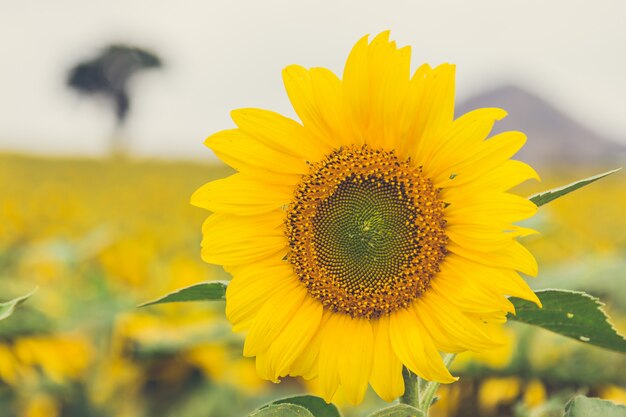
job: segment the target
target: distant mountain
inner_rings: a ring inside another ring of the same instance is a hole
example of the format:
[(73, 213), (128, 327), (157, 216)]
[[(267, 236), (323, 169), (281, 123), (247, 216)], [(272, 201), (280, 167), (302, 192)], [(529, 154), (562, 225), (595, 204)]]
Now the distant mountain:
[(611, 140), (602, 136), (574, 120), (543, 99), (517, 86), (507, 85), (473, 97), (458, 105), (456, 111), (457, 115), (482, 107), (497, 107), (508, 111), (508, 116), (503, 120), (496, 123), (493, 134), (513, 129), (524, 132), (528, 138), (527, 143), (515, 158), (537, 166), (572, 164), (581, 165), (596, 165), (624, 161), (626, 154), (626, 145)]

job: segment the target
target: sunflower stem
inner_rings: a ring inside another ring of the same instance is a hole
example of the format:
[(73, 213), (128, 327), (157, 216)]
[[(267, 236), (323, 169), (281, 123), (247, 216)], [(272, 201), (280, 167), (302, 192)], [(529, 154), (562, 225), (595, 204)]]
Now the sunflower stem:
[[(411, 404), (423, 412), (424, 417), (428, 417), (428, 411), (432, 404), (436, 393), (439, 387), (440, 383), (434, 381), (425, 382), (422, 386), (423, 387), (420, 393), (418, 404), (416, 405)], [(449, 353), (444, 355), (443, 362), (448, 369), (456, 356), (456, 354)]]
[(404, 393), (400, 398), (400, 403), (406, 404), (417, 408), (419, 407), (420, 399), (420, 379), (417, 375), (413, 373), (407, 368), (404, 365), (402, 369), (402, 374), (405, 388)]

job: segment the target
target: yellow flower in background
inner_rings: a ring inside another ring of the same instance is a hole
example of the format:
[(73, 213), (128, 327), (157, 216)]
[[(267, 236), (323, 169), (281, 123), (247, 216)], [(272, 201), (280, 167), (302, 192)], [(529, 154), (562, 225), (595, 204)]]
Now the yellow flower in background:
[(518, 377), (504, 377), (502, 378), (489, 378), (484, 380), (481, 385), (479, 390), (478, 397), (480, 408), (484, 414), (494, 414), (499, 404), (512, 404), (520, 394), (522, 382)]
[(462, 397), (462, 391), (463, 385), (460, 384), (441, 385), (437, 392), (438, 400), (433, 405), (429, 411), (429, 416), (436, 417), (447, 417), (455, 415), (458, 415), (458, 410), (462, 407), (466, 409), (466, 406)]
[(448, 383), (456, 380), (445, 367), (439, 352), (483, 351), (502, 343), (488, 327), (502, 322), (513, 309), (505, 294), (540, 302), (517, 273), (537, 274), (536, 260), (515, 238), (533, 232), (512, 224), (533, 215), (537, 208), (529, 201), (506, 190), (537, 175), (531, 167), (510, 159), (526, 141), (520, 132), (505, 132), (487, 139), (494, 123), (506, 115), (501, 109), (477, 109), (454, 120), (454, 66), (446, 64), (433, 68), (423, 64), (410, 76), (410, 48), (397, 48), (385, 32), (372, 39), (362, 38), (349, 54), (342, 80), (326, 69), (288, 66), (283, 73), (286, 90), (302, 124), (275, 113), (257, 109), (240, 109), (231, 114), (238, 127), (211, 135), (205, 144), (238, 173), (204, 185), (192, 196), (192, 203), (214, 212), (203, 225), (203, 260), (224, 266), (233, 276), (226, 295), (226, 313), (235, 331), (248, 330), (243, 355), (256, 357), (258, 375), (274, 381), (287, 375), (319, 378), (325, 400), (330, 401), (340, 386), (348, 402), (360, 403), (369, 384), (387, 402), (399, 397), (404, 389), (401, 371), (403, 365), (425, 379)]
[(30, 398), (23, 411), (20, 415), (22, 417), (58, 417), (60, 414), (60, 405), (54, 397), (46, 394), (39, 393)]
[(58, 334), (54, 335), (37, 335), (23, 336), (16, 339), (10, 344), (0, 343), (0, 380), (14, 386), (26, 385), (26, 381), (30, 381), (38, 379), (39, 372), (51, 381), (59, 384), (73, 380), (78, 380), (84, 376), (93, 358), (93, 346), (84, 338), (75, 334)]
[(601, 388), (599, 393), (601, 398), (606, 400), (610, 400), (618, 404), (626, 405), (626, 388), (613, 385), (609, 385)]
[(62, 383), (68, 379), (78, 379), (84, 375), (93, 357), (93, 348), (83, 337), (76, 335), (39, 335), (20, 338), (16, 340), (13, 348), (15, 356), (19, 362), (31, 368), (39, 368), (47, 378), (57, 383)]
[(17, 385), (19, 376), (20, 376), (22, 364), (17, 362), (15, 356), (11, 347), (4, 344), (0, 344), (0, 381), (13, 385)]
[(531, 408), (537, 407), (541, 405), (545, 402), (547, 398), (547, 394), (546, 389), (544, 385), (539, 379), (534, 379), (527, 382), (523, 398), (524, 403), (527, 407)]

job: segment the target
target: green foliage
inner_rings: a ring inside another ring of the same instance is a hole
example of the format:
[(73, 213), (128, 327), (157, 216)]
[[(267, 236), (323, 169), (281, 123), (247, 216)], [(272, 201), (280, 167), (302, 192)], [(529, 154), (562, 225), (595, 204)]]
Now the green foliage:
[(310, 395), (298, 395), (277, 400), (263, 406), (248, 416), (251, 417), (341, 417), (340, 413), (335, 405), (326, 403), (322, 398)]
[(621, 170), (621, 168), (613, 170), (583, 179), (562, 187), (542, 192), (528, 198), (529, 200), (539, 207), (574, 191)]
[(615, 329), (610, 322), (605, 312), (600, 308), (604, 305), (598, 299), (583, 292), (550, 289), (536, 292), (544, 308), (538, 308), (534, 303), (513, 297), (510, 299), (516, 310), (516, 315), (509, 314), (509, 319), (541, 327), (564, 336), (572, 338), (593, 345), (621, 352), (626, 354), (626, 340)]
[(310, 411), (303, 407), (298, 405), (290, 404), (275, 404), (269, 405), (258, 410), (249, 415), (249, 417), (319, 417), (318, 415), (313, 415)]
[(409, 416), (422, 417), (425, 415), (421, 411), (416, 408), (406, 404), (397, 404), (380, 410), (379, 410), (369, 415), (368, 417), (405, 417)]
[(616, 404), (610, 401), (603, 400), (596, 398), (590, 398), (583, 396), (577, 396), (568, 402), (565, 408), (565, 413), (563, 417), (615, 417), (621, 417), (626, 416), (626, 406)]
[(340, 413), (335, 405), (326, 403), (322, 398), (310, 395), (301, 395), (299, 396), (295, 396), (282, 399), (273, 402), (270, 404), (291, 404), (303, 407), (313, 414), (316, 417), (340, 417)]
[(227, 286), (227, 282), (223, 281), (210, 281), (189, 286), (168, 294), (159, 298), (139, 305), (138, 307), (143, 307), (158, 304), (176, 302), (201, 301), (215, 301), (224, 300)]
[(37, 287), (29, 293), (21, 297), (19, 297), (4, 303), (0, 303), (0, 320), (5, 319), (10, 316), (14, 313), (16, 307), (22, 303), (34, 294), (37, 290)]

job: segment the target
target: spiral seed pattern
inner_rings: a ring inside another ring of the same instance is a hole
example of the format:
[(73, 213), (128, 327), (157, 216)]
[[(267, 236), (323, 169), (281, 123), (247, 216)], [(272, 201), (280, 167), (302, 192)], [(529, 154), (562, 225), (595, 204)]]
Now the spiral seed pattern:
[(439, 270), (439, 266), (446, 253), (447, 237), (445, 233), (444, 204), (430, 180), (423, 175), (420, 168), (398, 158), (393, 151), (373, 149), (365, 145), (341, 148), (334, 151), (321, 161), (311, 165), (310, 171), (297, 186), (294, 198), (287, 209), (286, 232), (290, 247), (288, 258), (301, 282), (306, 286), (310, 294), (322, 302), (325, 308), (355, 317), (376, 318), (408, 305), (428, 288), (431, 279)]

